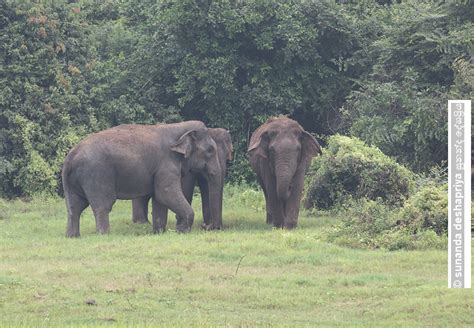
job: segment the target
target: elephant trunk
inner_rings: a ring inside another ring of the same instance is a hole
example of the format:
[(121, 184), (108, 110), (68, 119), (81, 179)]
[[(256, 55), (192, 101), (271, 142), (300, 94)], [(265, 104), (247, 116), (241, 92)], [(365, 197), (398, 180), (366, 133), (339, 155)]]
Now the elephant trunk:
[(224, 184), (224, 180), (219, 168), (208, 175), (209, 195), (209, 204), (210, 226), (207, 228), (214, 229), (222, 229), (222, 197)]
[(284, 201), (288, 200), (290, 193), (291, 187), (291, 183), (297, 167), (297, 160), (292, 156), (285, 155), (281, 155), (275, 162), (275, 168), (276, 186), (277, 196), (279, 200)]

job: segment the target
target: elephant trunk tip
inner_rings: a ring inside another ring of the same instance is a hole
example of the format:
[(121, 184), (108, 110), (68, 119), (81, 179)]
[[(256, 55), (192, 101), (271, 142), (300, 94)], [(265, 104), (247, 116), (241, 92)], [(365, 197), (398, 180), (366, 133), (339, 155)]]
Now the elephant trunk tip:
[(288, 188), (279, 188), (277, 191), (277, 197), (282, 201), (287, 201), (289, 199), (291, 190), (290, 190), (289, 186)]

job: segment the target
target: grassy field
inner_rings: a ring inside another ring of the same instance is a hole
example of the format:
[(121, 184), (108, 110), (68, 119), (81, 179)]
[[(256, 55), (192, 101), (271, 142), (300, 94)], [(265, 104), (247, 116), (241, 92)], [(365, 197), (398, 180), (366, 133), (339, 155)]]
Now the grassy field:
[(169, 219), (168, 232), (161, 235), (151, 235), (151, 225), (132, 225), (130, 202), (120, 200), (111, 213), (111, 234), (107, 236), (94, 235), (95, 224), (90, 208), (82, 215), (80, 239), (65, 239), (66, 211), (63, 199), (6, 202), (0, 200), (0, 326), (128, 325), (147, 326), (316, 326), (474, 326), (474, 294), (472, 290), (447, 289), (447, 251), (409, 251), (359, 250), (339, 247), (325, 242), (325, 236), (335, 218), (301, 215), (299, 228), (293, 231), (274, 230), (265, 225), (260, 195), (228, 189), (224, 211), (225, 231), (205, 232), (198, 229), (201, 220), (199, 205), (195, 205), (197, 217), (192, 233), (186, 235), (174, 233), (174, 214)]

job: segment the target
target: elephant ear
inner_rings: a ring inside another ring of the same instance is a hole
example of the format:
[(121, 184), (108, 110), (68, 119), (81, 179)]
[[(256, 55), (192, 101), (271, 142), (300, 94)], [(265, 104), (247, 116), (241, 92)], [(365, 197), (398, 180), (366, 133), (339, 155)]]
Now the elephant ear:
[(266, 134), (265, 132), (259, 135), (257, 139), (257, 140), (250, 144), (247, 151), (256, 155), (265, 158), (267, 158), (267, 152), (266, 148), (267, 143), (266, 138)]
[(321, 147), (316, 139), (309, 133), (305, 131), (303, 131), (303, 142), (302, 140), (304, 154), (310, 157), (311, 158), (317, 155), (318, 154), (322, 155), (322, 151)]
[(180, 154), (184, 155), (185, 159), (189, 158), (190, 155), (192, 151), (192, 143), (195, 138), (196, 132), (195, 130), (190, 130), (185, 133), (179, 138), (177, 142), (171, 145), (171, 150)]
[(233, 157), (233, 154), (234, 150), (233, 145), (231, 139), (230, 133), (227, 129), (227, 136), (225, 142), (225, 143), (227, 150), (227, 161), (232, 161)]

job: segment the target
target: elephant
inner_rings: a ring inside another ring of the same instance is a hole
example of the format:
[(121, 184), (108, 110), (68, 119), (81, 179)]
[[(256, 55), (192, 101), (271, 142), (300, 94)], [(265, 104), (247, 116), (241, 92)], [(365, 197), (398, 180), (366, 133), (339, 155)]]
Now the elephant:
[(267, 223), (279, 228), (291, 229), (297, 227), (301, 196), (303, 190), (304, 176), (314, 156), (322, 153), (321, 147), (315, 138), (307, 132), (295, 121), (283, 116), (269, 119), (254, 131), (250, 139), (248, 150), (250, 164), (257, 177), (259, 183), (264, 193), (266, 204)]
[(63, 167), (62, 176), (68, 216), (66, 237), (80, 237), (79, 225), (81, 212), (90, 204), (95, 217), (97, 233), (109, 233), (109, 214), (116, 199), (133, 199), (153, 194), (152, 211), (153, 232), (158, 233), (165, 230), (167, 218), (167, 210), (170, 209), (183, 219), (177, 227), (178, 232), (186, 232), (190, 230), (194, 219), (194, 211), (184, 196), (181, 186), (182, 167), (186, 166), (190, 171), (200, 173), (209, 184), (209, 215), (212, 222), (221, 222), (219, 202), (222, 196), (222, 181), (220, 165), (217, 155), (217, 147), (206, 126), (201, 121), (187, 121), (182, 123), (150, 125), (128, 124), (115, 127), (90, 135), (73, 148), (66, 157)]
[[(194, 190), (196, 183), (199, 187), (201, 192), (203, 217), (204, 221), (202, 227), (207, 230), (222, 229), (222, 222), (212, 222), (210, 218), (209, 185), (206, 179), (200, 174), (191, 171), (185, 165), (183, 168), (181, 184), (183, 192), (187, 200), (191, 205)], [(211, 137), (216, 143), (217, 147), (217, 154), (220, 166), (221, 174), (221, 185), (223, 189), (224, 184), (223, 180), (225, 176), (227, 166), (227, 162), (232, 160), (233, 152), (233, 146), (230, 134), (228, 130), (220, 128), (209, 128), (208, 130)], [(148, 223), (148, 203), (152, 195), (146, 196), (132, 200), (132, 221), (135, 223)], [(219, 209), (220, 213), (219, 217), (222, 217), (222, 200), (223, 190), (221, 190), (221, 197), (219, 201)], [(181, 224), (182, 218), (177, 216), (177, 224)]]

